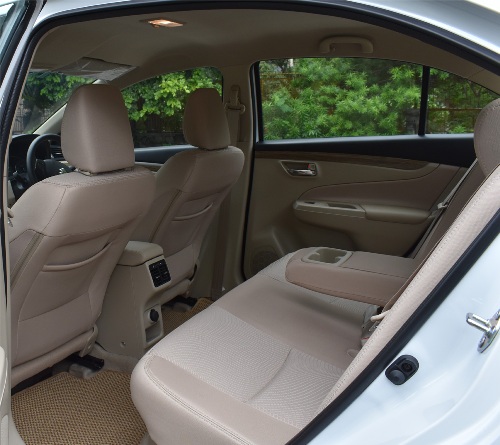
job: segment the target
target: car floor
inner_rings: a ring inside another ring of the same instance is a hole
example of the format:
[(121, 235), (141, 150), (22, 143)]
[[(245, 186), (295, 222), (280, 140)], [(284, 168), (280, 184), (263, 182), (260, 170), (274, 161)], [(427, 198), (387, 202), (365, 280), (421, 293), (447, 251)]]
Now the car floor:
[[(105, 368), (89, 378), (82, 378), (65, 371), (57, 373), (51, 377), (44, 380), (17, 393), (12, 396), (12, 412), (14, 421), (20, 435), (27, 445), (69, 444), (76, 445), (106, 444), (139, 445), (146, 432), (146, 428), (132, 401), (130, 391), (130, 375), (136, 360), (131, 358), (109, 354), (96, 344), (91, 354), (105, 360)], [(163, 307), (162, 314), (165, 336), (198, 313), (210, 306), (212, 301), (201, 297), (192, 308), (182, 303)]]
[(172, 306), (165, 305), (162, 309), (162, 314), (164, 334), (167, 335), (195, 315), (210, 306), (214, 302), (206, 298), (200, 298), (192, 308), (187, 307), (183, 304), (176, 304)]
[(147, 430), (132, 402), (130, 391), (130, 373), (105, 370), (98, 373), (89, 379), (78, 378), (66, 372), (62, 372), (12, 396), (12, 407), (13, 419), (20, 434), (26, 444), (71, 444), (75, 445), (106, 444), (138, 445)]

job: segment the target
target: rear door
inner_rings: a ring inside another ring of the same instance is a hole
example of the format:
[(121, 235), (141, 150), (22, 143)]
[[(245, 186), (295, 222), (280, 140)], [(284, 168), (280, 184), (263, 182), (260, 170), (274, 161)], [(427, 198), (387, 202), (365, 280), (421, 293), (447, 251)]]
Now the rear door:
[(316, 58), (312, 59), (290, 59), (262, 62), (255, 69), (259, 93), (260, 142), (255, 145), (254, 169), (246, 240), (244, 270), (247, 278), (287, 253), (309, 246), (325, 246), (403, 256), (411, 252), (432, 220), (432, 213), (438, 203), (445, 198), (475, 158), (472, 132), (475, 118), (480, 109), (497, 95), (471, 82), (448, 73), (414, 64), (374, 59)]
[[(6, 215), (6, 191), (4, 190), (6, 182), (6, 157), (11, 131), (12, 117), (17, 99), (13, 94), (13, 85), (16, 80), (19, 64), (27, 41), (28, 35), (41, 8), (42, 1), (30, 1), (14, 0), (10, 1), (0, 0), (0, 95), (1, 99), (0, 104), (0, 140), (3, 180), (0, 185), (3, 198), (2, 215)], [(0, 286), (0, 421), (0, 444), (7, 444), (16, 432), (8, 428), (11, 423), (9, 418), (10, 408), (9, 346), (10, 342), (9, 335), (10, 331), (9, 314), (7, 299), (9, 282), (7, 278), (9, 275), (6, 251), (5, 226), (8, 220), (3, 216), (1, 230), (2, 255), (0, 259), (3, 280)]]

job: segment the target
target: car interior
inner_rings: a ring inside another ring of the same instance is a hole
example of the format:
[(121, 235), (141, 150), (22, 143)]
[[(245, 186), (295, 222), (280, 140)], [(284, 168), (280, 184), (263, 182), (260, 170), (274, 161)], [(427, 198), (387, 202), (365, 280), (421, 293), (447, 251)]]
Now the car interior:
[[(284, 444), (302, 435), (316, 419), (358, 383), (360, 376), (374, 364), (385, 367), (379, 355), (397, 336), (496, 214), (500, 203), (500, 80), (498, 68), (442, 40), (370, 15), (326, 8), (233, 7), (225, 6), (128, 8), (62, 18), (41, 29), (28, 57), (30, 67), (19, 108), (29, 106), (31, 73), (44, 81), (53, 73), (83, 79), (68, 89), (68, 96), (31, 130), (15, 128), (8, 154), (8, 228), (10, 279), (12, 413), (20, 443), (221, 444)], [(186, 101), (176, 108), (179, 129), (160, 130), (157, 118), (134, 117), (134, 105), (166, 107), (175, 99), (147, 86), (169, 88), (177, 72)], [(374, 95), (359, 102), (360, 90)], [(130, 91), (139, 91), (139, 99), (132, 103)], [(198, 80), (203, 71), (211, 82)], [(33, 119), (24, 110), (20, 120)]]

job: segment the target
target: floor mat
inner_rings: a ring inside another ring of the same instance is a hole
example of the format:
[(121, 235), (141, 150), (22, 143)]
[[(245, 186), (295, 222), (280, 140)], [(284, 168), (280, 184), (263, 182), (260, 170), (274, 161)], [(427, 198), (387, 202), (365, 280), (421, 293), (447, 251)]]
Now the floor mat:
[(80, 379), (64, 372), (16, 394), (12, 398), (13, 419), (21, 436), (27, 445), (84, 445), (107, 444), (138, 445), (146, 432), (146, 428), (133, 404), (130, 394), (130, 374), (108, 371), (102, 371), (89, 380)]
[(205, 309), (209, 307), (214, 301), (204, 298), (199, 298), (196, 303), (190, 310), (184, 311), (177, 311), (167, 306), (162, 309), (163, 328), (165, 335), (171, 332), (189, 319), (193, 316)]

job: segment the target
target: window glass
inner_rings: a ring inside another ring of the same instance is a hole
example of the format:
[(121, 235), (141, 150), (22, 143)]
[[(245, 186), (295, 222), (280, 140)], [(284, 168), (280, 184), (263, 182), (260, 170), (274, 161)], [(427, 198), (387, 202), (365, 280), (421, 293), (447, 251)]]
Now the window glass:
[(95, 79), (72, 76), (54, 72), (29, 72), (19, 106), (16, 112), (13, 129), (13, 134), (28, 133), (32, 133), (41, 125), (53, 114), (67, 102), (72, 93), (78, 86), (96, 81)]
[(182, 121), (186, 99), (190, 93), (199, 88), (213, 87), (222, 93), (222, 75), (216, 68), (198, 68), (190, 70), (166, 74), (140, 82), (122, 90), (123, 95), (128, 111), (131, 124), (135, 147), (151, 147), (186, 144), (182, 130)]
[(331, 137), (417, 134), (421, 91), (422, 66), (386, 60), (350, 58), (305, 58), (274, 60), (260, 63), (260, 71), (264, 140)]
[(28, 6), (28, 2), (22, 1), (21, 0), (11, 1), (0, 0), (0, 61), (3, 61), (6, 49), (11, 40), (12, 36), (19, 25), (19, 21), (26, 10)]
[(435, 69), (431, 69), (430, 78), (428, 102), (427, 127), (426, 132), (429, 133), (455, 134), (460, 133), (469, 133), (473, 132), (475, 121), (480, 110), (491, 101), (500, 96), (468, 80), (452, 74)]

